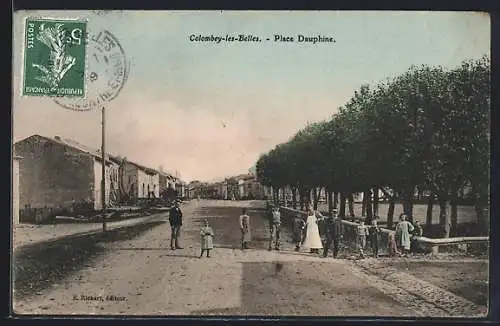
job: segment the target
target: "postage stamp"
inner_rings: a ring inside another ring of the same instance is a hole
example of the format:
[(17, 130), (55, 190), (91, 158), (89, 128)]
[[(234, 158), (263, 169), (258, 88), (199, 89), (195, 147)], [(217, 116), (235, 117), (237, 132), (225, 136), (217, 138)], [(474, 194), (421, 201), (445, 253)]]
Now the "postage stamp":
[(85, 40), (87, 21), (83, 20), (69, 20), (34, 18), (27, 18), (25, 24), (24, 53), (23, 95), (34, 96), (52, 96), (85, 97), (85, 81), (86, 47)]
[(127, 79), (129, 70), (129, 66), (124, 51), (117, 38), (110, 32), (106, 30), (90, 31), (86, 37), (87, 49), (87, 74), (81, 75), (85, 77), (86, 93), (86, 97), (74, 97), (58, 96), (54, 97), (54, 101), (65, 108), (77, 111), (87, 111), (101, 108), (108, 102), (112, 100), (119, 94)]

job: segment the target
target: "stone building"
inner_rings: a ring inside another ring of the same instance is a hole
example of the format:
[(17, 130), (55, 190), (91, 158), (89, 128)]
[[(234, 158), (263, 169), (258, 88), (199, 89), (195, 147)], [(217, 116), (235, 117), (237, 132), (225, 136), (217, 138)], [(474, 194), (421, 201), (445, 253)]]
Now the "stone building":
[[(101, 195), (102, 160), (100, 151), (89, 148), (70, 139), (63, 139), (57, 136), (53, 138), (37, 135), (33, 135), (14, 144), (15, 153), (23, 157), (19, 164), (19, 203), (21, 210), (45, 209), (42, 215), (47, 214), (46, 210), (58, 210), (77, 207), (84, 211), (91, 210), (98, 210), (102, 208)], [(118, 174), (120, 162), (113, 157), (107, 156), (105, 162), (105, 172), (106, 180), (105, 197), (109, 206), (111, 199), (111, 194), (117, 192), (119, 187)]]

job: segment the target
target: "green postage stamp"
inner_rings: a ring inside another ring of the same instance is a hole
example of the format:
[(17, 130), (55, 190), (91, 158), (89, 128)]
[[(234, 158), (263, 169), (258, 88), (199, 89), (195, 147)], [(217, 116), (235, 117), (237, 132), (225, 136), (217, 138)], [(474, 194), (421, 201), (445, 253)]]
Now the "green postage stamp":
[(50, 96), (85, 97), (86, 55), (86, 48), (87, 22), (83, 20), (70, 20), (35, 18), (27, 18), (25, 24), (23, 86), (23, 95), (34, 96)]

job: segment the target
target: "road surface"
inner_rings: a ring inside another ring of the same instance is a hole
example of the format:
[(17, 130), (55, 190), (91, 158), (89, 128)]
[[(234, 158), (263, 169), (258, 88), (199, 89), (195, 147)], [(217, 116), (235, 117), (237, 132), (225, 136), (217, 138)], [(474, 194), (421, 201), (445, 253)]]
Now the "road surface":
[[(181, 250), (170, 251), (170, 229), (168, 223), (160, 223), (152, 227), (146, 227), (130, 236), (116, 236), (113, 241), (94, 241), (89, 251), (97, 252), (84, 257), (79, 264), (48, 284), (37, 288), (22, 283), (22, 295), (17, 294), (14, 304), (15, 312), (20, 314), (135, 315), (253, 315), (326, 316), (468, 316), (486, 313), (485, 308), (476, 305), (464, 298), (403, 272), (381, 268), (375, 273), (372, 260), (354, 261), (346, 259), (323, 258), (304, 252), (295, 253), (288, 232), (283, 235), (284, 247), (281, 252), (267, 251), (268, 232), (263, 217), (263, 203), (256, 201), (195, 201), (183, 205), (184, 221)], [(199, 258), (199, 229), (206, 217), (215, 231), (215, 248), (211, 258)], [(241, 251), (239, 243), (238, 217), (243, 206), (249, 208), (253, 238), (251, 250)], [(166, 220), (169, 215), (165, 214), (159, 219)]]

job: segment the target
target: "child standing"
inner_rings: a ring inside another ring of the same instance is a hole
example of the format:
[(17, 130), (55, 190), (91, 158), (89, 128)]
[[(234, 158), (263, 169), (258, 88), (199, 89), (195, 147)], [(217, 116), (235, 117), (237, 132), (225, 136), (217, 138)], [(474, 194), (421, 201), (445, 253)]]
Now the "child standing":
[(368, 235), (368, 230), (366, 226), (365, 225), (363, 220), (361, 220), (359, 225), (357, 229), (358, 241), (358, 245), (360, 256), (361, 258), (365, 258), (364, 251), (366, 247), (366, 239)]
[(411, 236), (410, 252), (415, 253), (419, 253), (422, 251), (420, 246), (417, 240), (417, 237), (422, 237), (423, 235), (423, 230), (422, 226), (418, 220), (417, 219), (414, 223), (414, 230)]
[(210, 257), (210, 252), (213, 248), (213, 239), (214, 233), (212, 229), (209, 225), (208, 220), (205, 219), (204, 224), (204, 225), (201, 229), (200, 233), (201, 239), (201, 253), (199, 258), (202, 258), (205, 251), (206, 251), (206, 257)]
[(401, 214), (399, 219), (400, 219), (399, 223), (397, 224), (395, 232), (396, 236), (396, 241), (399, 249), (402, 253), (406, 257), (410, 250), (411, 238), (411, 234), (414, 230), (413, 225), (407, 221), (407, 214)]
[(395, 233), (391, 232), (389, 235), (389, 255), (390, 257), (399, 256), (400, 254), (399, 249), (398, 251), (395, 235)]
[(304, 219), (297, 215), (293, 218), (292, 224), (293, 234), (293, 238), (295, 245), (295, 251), (299, 251), (302, 243), (305, 226), (306, 225)]

